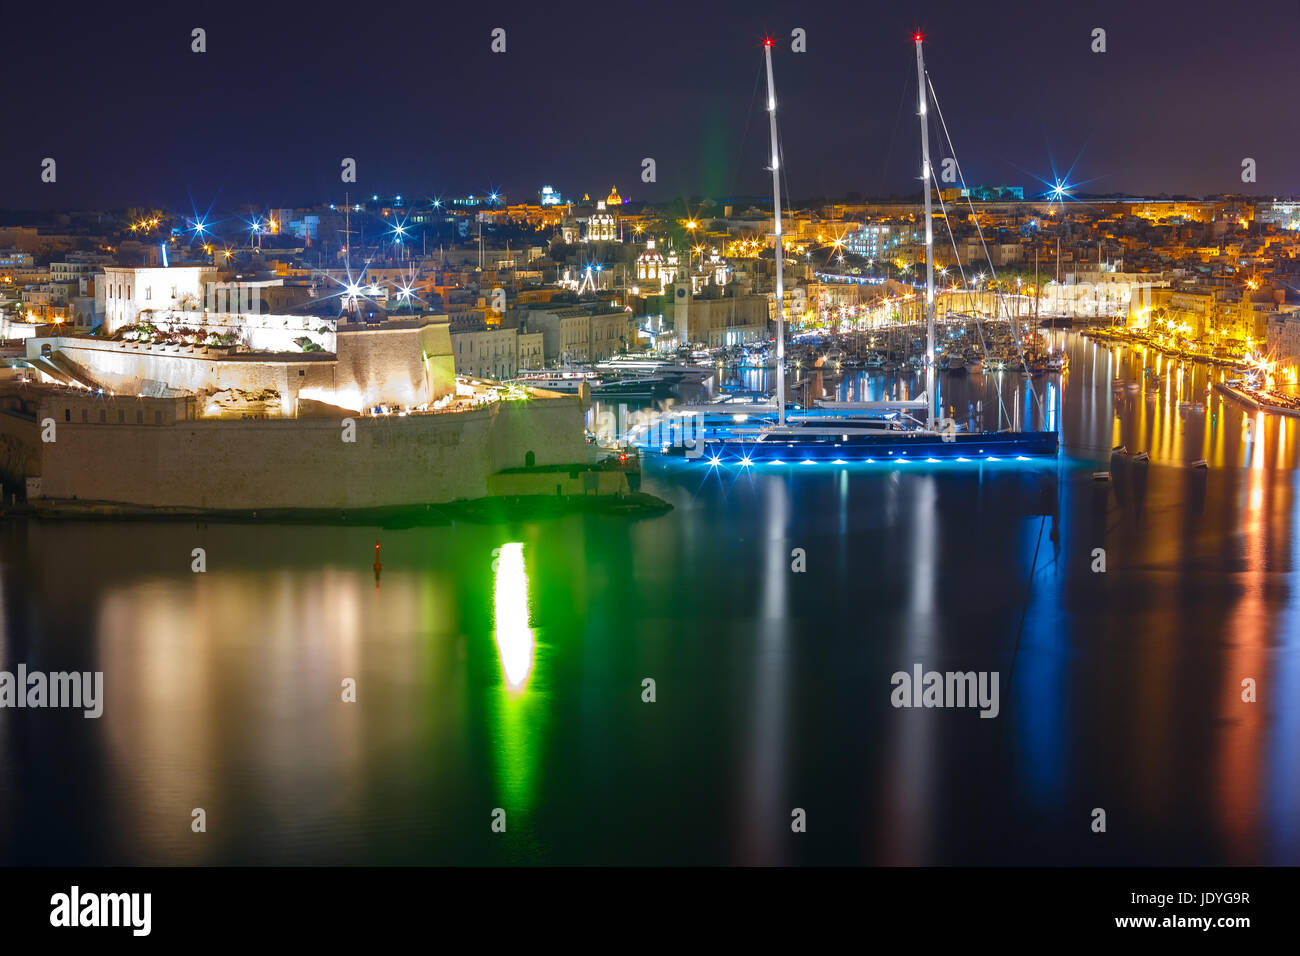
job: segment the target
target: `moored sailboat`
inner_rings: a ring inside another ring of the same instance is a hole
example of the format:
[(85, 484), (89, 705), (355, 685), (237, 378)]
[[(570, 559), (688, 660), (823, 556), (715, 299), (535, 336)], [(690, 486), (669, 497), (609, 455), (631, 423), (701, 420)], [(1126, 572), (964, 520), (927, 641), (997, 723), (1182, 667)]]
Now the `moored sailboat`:
[(782, 228), (779, 165), (780, 152), (776, 118), (776, 104), (770, 40), (765, 44), (774, 204), (776, 335), (775, 400), (777, 421), (757, 427), (719, 428), (705, 438), (702, 456), (698, 447), (673, 447), (662, 449), (668, 453), (701, 458), (711, 464), (810, 463), (824, 461), (846, 465), (849, 461), (1025, 458), (1057, 455), (1059, 447), (1056, 431), (972, 431), (940, 416), (937, 389), (936, 327), (933, 240), (932, 174), (929, 147), (927, 83), (922, 50), (922, 35), (914, 35), (917, 68), (925, 222), (926, 283), (926, 344), (924, 356), (915, 356), (927, 382), (924, 394), (913, 400), (847, 403), (819, 402), (819, 414), (786, 418), (784, 367), (785, 344)]

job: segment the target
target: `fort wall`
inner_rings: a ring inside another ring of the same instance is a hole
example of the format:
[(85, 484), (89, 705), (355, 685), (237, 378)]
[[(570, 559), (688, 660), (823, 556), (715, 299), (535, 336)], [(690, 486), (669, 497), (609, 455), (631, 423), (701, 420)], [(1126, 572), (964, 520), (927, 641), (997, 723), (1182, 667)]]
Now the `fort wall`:
[[(328, 419), (178, 420), (173, 424), (79, 422), (80, 414), (65, 416), (64, 400), (43, 400), (38, 420), (55, 419), (57, 440), (37, 443), (39, 496), (48, 500), (101, 501), (133, 506), (203, 510), (310, 509), (350, 509), (440, 503), (489, 495), (489, 476), (501, 469), (525, 465), (530, 451), (537, 465), (585, 462), (586, 451), (581, 404), (574, 396), (497, 403), (474, 411), (355, 418), (355, 442), (344, 442), (343, 422)], [(22, 435), (33, 435), (32, 425), (15, 419), (14, 426)]]

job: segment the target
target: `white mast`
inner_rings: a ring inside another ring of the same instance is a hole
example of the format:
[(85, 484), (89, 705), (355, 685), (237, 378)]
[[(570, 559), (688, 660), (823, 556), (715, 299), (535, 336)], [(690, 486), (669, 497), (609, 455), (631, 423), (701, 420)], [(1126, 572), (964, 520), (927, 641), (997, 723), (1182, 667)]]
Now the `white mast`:
[(776, 279), (775, 295), (777, 322), (775, 371), (778, 412), (778, 425), (783, 427), (785, 422), (784, 355), (783, 290), (783, 257), (779, 157), (773, 72), (771, 54), (772, 42), (769, 38), (765, 43), (768, 98), (772, 155), (770, 168), (773, 176)]
[(934, 431), (937, 426), (938, 412), (936, 382), (934, 278), (932, 239), (932, 225), (931, 168), (928, 141), (928, 125), (926, 83), (922, 49), (923, 36), (919, 32), (914, 35), (919, 91), (919, 111), (921, 127), (925, 221), (927, 340), (926, 367), (927, 391), (927, 430)]

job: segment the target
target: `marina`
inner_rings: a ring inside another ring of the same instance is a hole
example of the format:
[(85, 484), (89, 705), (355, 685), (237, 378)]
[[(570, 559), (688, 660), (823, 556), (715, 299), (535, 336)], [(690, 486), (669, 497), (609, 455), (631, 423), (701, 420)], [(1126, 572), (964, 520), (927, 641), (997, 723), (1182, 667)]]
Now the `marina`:
[[(964, 425), (941, 414), (938, 374), (960, 375), (968, 371), (965, 344), (954, 345), (950, 337), (941, 349), (937, 333), (928, 99), (921, 33), (914, 36), (920, 124), (920, 148), (924, 200), (925, 302), (924, 350), (913, 353), (907, 326), (900, 329), (906, 346), (901, 364), (889, 353), (890, 367), (919, 369), (926, 379), (920, 400), (839, 403), (832, 416), (811, 414), (787, 421), (787, 323), (784, 315), (781, 169), (771, 40), (764, 47), (773, 193), (776, 325), (774, 353), (770, 356), (776, 421), (729, 425), (723, 417), (711, 416), (709, 436), (701, 453), (695, 442), (649, 444), (647, 449), (705, 461), (715, 467), (724, 463), (749, 464), (827, 461), (840, 464), (852, 459), (871, 461), (881, 457), (927, 462), (947, 458), (968, 459), (969, 455), (1003, 457), (1017, 461), (1036, 456), (1055, 456), (1060, 448), (1056, 434), (1047, 428), (1034, 432), (1011, 429), (974, 430), (978, 423), (968, 418)], [(1044, 354), (1036, 347), (1025, 357), (1024, 341), (1037, 342), (1036, 332), (1022, 330), (1008, 312), (1008, 328), (1017, 363), (1001, 361), (1001, 352), (987, 350), (970, 356), (973, 366), (1022, 367), (1025, 374), (1065, 371), (1066, 361), (1061, 355)], [(842, 349), (832, 348), (809, 365), (823, 376), (838, 375), (847, 359)], [(768, 369), (768, 355), (747, 351), (733, 369)], [(876, 351), (859, 358), (864, 368), (882, 368), (886, 360)], [(971, 317), (982, 338), (983, 333), (979, 317)], [(796, 375), (802, 361), (795, 358)]]

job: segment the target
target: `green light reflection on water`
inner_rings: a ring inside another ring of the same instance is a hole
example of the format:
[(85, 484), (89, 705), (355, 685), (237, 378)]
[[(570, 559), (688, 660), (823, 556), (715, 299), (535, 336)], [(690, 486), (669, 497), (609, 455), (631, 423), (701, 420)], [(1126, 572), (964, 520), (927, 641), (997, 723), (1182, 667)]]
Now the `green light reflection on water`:
[(501, 805), (507, 811), (508, 819), (516, 821), (530, 810), (535, 792), (537, 764), (544, 728), (545, 693), (528, 693), (536, 661), (537, 639), (530, 622), (529, 587), (522, 542), (510, 542), (500, 546), (495, 564), (494, 599), (494, 635), (504, 683), (489, 694), (488, 716)]
[(536, 643), (534, 632), (529, 625), (528, 580), (524, 563), (522, 543), (512, 542), (500, 546), (494, 588), (494, 633), (506, 686), (515, 695), (524, 693), (533, 668)]

